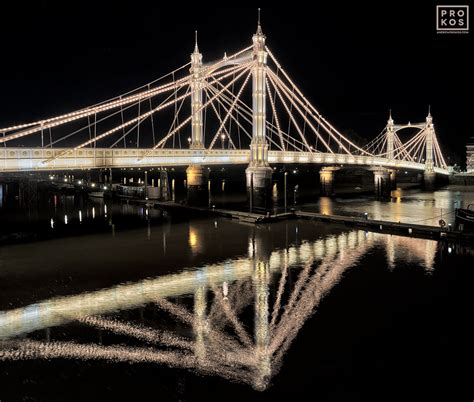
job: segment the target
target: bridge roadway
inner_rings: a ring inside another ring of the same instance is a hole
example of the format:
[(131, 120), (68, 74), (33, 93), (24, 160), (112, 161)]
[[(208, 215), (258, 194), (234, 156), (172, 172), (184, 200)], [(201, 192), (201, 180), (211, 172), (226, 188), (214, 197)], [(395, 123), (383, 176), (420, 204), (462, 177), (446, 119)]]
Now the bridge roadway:
[[(242, 164), (250, 164), (250, 150), (238, 150), (220, 149), (204, 150), (182, 149), (137, 149), (84, 148), (71, 151), (68, 155), (46, 162), (52, 158), (68, 150), (67, 148), (0, 148), (0, 172), (45, 171), (83, 169), (114, 168), (160, 166), (186, 166), (194, 164), (211, 165)], [(380, 157), (329, 153), (285, 151), (268, 151), (268, 159), (270, 164), (304, 164), (308, 163), (326, 165), (340, 165), (370, 167), (378, 167), (400, 169), (411, 169), (421, 171), (425, 171), (425, 165), (421, 163)], [(445, 175), (449, 174), (448, 170), (435, 167), (435, 173)]]

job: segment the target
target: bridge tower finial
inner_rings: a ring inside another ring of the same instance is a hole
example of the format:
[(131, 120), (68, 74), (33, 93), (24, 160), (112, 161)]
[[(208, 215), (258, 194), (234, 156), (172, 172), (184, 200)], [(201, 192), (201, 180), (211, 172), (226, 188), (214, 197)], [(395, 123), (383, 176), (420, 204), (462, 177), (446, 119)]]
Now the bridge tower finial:
[(191, 55), (191, 70), (195, 72), (201, 68), (202, 64), (202, 55), (199, 50), (198, 45), (198, 39), (197, 32), (198, 32), (196, 29), (195, 34), (195, 45), (193, 53)]
[(257, 23), (258, 21), (257, 28), (257, 35), (261, 35), (263, 34), (261, 26), (261, 8), (258, 8), (258, 19)]
[(391, 107), (389, 110), (389, 118), (387, 122), (389, 125), (393, 125), (394, 122), (392, 116), (391, 111)]
[(199, 53), (198, 42), (198, 32), (199, 31), (195, 30), (195, 44), (194, 53)]
[(428, 114), (426, 118), (426, 122), (428, 126), (429, 125), (432, 124), (433, 120), (431, 113), (431, 108), (429, 104), (428, 110)]

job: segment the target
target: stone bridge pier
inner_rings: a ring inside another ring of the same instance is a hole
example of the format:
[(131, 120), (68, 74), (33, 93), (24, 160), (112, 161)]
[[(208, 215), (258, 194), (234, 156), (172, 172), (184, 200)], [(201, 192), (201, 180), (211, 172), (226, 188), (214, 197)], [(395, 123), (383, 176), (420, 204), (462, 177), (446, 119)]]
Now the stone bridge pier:
[(391, 194), (392, 186), (391, 179), (392, 175), (392, 171), (388, 169), (382, 168), (373, 168), (374, 180), (374, 190), (376, 198), (383, 199), (390, 198)]
[(335, 172), (339, 170), (341, 167), (333, 166), (326, 166), (322, 168), (319, 173), (320, 175), (320, 194), (323, 196), (330, 196), (334, 195), (334, 188)]

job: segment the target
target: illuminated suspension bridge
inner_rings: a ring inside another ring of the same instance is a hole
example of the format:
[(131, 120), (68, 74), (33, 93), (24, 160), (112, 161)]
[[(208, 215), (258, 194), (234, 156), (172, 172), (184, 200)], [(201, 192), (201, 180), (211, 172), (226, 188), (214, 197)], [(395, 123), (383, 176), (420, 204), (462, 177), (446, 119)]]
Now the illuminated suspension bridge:
[[(425, 173), (425, 182), (433, 182), (436, 174), (447, 175), (448, 171), (436, 135), (430, 112), (424, 123), (396, 125), (391, 117), (382, 133), (365, 146), (360, 146), (345, 136), (313, 106), (283, 68), (265, 42), (266, 38), (259, 23), (257, 31), (252, 38), (252, 45), (216, 61), (204, 63), (196, 40), (190, 62), (166, 75), (139, 88), (106, 101), (65, 114), (29, 123), (0, 128), (0, 172), (45, 171), (76, 169), (103, 169), (131, 167), (172, 166), (187, 166), (187, 188), (204, 186), (208, 165), (242, 164), (248, 166), (246, 171), (247, 185), (257, 190), (270, 188), (272, 173), (271, 164), (323, 164), (320, 174), (323, 192), (330, 192), (335, 171), (345, 166), (358, 166), (374, 170), (375, 186), (385, 186), (396, 169), (411, 169)], [(416, 129), (416, 134), (407, 140), (399, 135), (406, 128)]]

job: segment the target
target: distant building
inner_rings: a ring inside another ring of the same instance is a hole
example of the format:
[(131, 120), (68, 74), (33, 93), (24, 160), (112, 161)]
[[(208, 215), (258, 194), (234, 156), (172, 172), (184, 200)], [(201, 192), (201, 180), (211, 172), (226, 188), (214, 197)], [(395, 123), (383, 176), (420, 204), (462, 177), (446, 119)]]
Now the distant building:
[(469, 139), (471, 140), (466, 146), (466, 169), (468, 173), (474, 173), (474, 136)]

